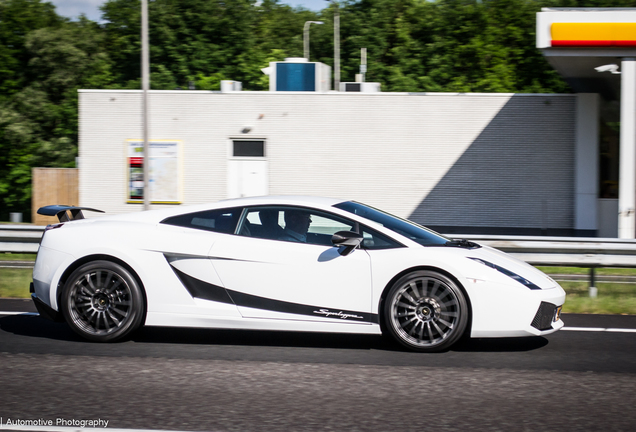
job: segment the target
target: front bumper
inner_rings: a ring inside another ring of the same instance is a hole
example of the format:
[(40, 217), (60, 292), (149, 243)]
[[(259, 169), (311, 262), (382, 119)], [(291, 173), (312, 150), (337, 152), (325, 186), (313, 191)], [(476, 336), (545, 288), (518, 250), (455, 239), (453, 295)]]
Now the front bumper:
[(565, 300), (565, 291), (558, 285), (551, 289), (533, 290), (525, 289), (516, 289), (512, 286), (500, 284), (484, 283), (475, 285), (469, 293), (473, 308), (473, 319), (471, 337), (476, 338), (539, 336), (550, 334), (562, 328), (564, 324), (557, 313)]

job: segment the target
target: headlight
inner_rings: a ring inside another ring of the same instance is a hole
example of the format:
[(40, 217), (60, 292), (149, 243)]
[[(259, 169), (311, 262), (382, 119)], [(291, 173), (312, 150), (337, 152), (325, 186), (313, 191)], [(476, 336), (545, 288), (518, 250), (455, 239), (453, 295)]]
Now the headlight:
[(472, 260), (480, 263), (498, 271), (503, 274), (515, 280), (521, 284), (532, 290), (540, 290), (541, 288), (530, 281), (515, 273), (502, 267), (487, 261), (483, 260), (479, 258), (470, 257), (468, 258)]

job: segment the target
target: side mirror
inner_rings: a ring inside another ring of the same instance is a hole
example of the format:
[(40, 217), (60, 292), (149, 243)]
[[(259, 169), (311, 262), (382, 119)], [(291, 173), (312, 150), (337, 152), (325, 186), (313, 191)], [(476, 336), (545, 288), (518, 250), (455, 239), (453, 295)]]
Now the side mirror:
[(339, 248), (338, 252), (344, 256), (348, 255), (353, 252), (353, 250), (359, 246), (363, 240), (363, 236), (355, 232), (349, 231), (341, 231), (334, 233), (331, 239), (333, 245)]

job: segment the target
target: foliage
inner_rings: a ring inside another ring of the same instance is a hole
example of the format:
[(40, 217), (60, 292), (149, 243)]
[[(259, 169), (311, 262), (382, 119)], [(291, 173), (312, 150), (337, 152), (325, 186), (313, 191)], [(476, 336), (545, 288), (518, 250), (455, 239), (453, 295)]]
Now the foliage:
[(25, 44), (28, 33), (36, 29), (45, 28), (55, 28), (61, 26), (65, 20), (55, 14), (54, 7), (49, 3), (31, 0), (0, 0), (0, 102), (8, 96), (20, 90), (27, 82), (23, 72), (28, 67), (29, 57)]
[[(535, 15), (543, 6), (633, 6), (634, 0), (349, 0), (327, 3), (320, 13), (284, 5), (275, 0), (149, 0), (149, 28), (152, 89), (188, 88), (192, 84), (200, 90), (218, 90), (223, 79), (242, 81), (244, 90), (268, 90), (268, 77), (260, 71), (270, 62), (303, 55), (303, 26), (306, 21), (323, 21), (324, 25), (311, 26), (311, 60), (323, 62), (333, 67), (334, 47), (334, 15), (339, 12), (341, 28), (341, 81), (353, 81), (359, 69), (361, 47), (368, 48), (368, 81), (381, 82), (383, 91), (436, 92), (567, 92), (568, 88), (535, 47)], [(22, 211), (29, 219), (31, 168), (38, 166), (71, 167), (77, 152), (77, 90), (81, 88), (117, 88), (136, 89), (140, 87), (140, 0), (108, 0), (102, 6), (102, 23), (92, 22), (83, 17), (74, 22), (56, 15), (53, 5), (43, 0), (0, 0), (0, 220), (6, 220), (10, 211)]]
[[(24, 212), (26, 221), (30, 218), (31, 172), (32, 167), (75, 167), (78, 136), (77, 89), (82, 88), (101, 88), (109, 85), (113, 80), (111, 69), (112, 62), (104, 50), (104, 37), (99, 26), (95, 23), (83, 18), (76, 22), (71, 22), (60, 19), (45, 21), (24, 19), (25, 10), (38, 15), (51, 9), (49, 5), (38, 0), (9, 0), (2, 3), (3, 12), (16, 10), (16, 16), (24, 18), (22, 23), (32, 24), (32, 28), (20, 38), (21, 54), (18, 59), (24, 64), (22, 68), (13, 72), (15, 78), (9, 81), (22, 83), (20, 89), (9, 89), (0, 102), (0, 200), (0, 219), (6, 220), (10, 211)], [(5, 23), (18, 21), (15, 16), (3, 22), (1, 34), (7, 34)], [(11, 44), (16, 42), (5, 38), (4, 43)], [(42, 23), (51, 25), (47, 27), (39, 27)], [(11, 16), (3, 14), (3, 18)]]
[[(218, 90), (222, 79), (242, 81), (245, 90), (263, 90), (260, 68), (274, 50), (286, 45), (292, 28), (285, 28), (281, 37), (276, 29), (276, 21), (296, 28), (305, 13), (297, 17), (291, 8), (267, 0), (257, 7), (255, 0), (234, 0), (230, 2), (199, 0), (161, 1), (149, 2), (149, 31), (151, 66), (151, 88), (163, 89), (188, 88), (190, 82), (194, 82), (197, 88)], [(128, 88), (139, 88), (140, 54), (140, 1), (111, 0), (102, 7), (107, 22), (104, 26), (109, 52), (120, 80)]]

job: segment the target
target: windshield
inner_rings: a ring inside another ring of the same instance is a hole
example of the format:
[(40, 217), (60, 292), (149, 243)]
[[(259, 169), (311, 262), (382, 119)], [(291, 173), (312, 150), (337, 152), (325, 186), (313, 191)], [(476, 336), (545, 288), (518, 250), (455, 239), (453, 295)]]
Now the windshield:
[(353, 201), (349, 201), (333, 205), (335, 207), (365, 218), (375, 222), (393, 231), (418, 243), (425, 246), (431, 246), (446, 245), (449, 239), (439, 234), (420, 225), (366, 205)]

